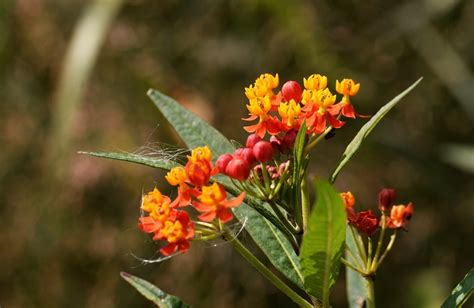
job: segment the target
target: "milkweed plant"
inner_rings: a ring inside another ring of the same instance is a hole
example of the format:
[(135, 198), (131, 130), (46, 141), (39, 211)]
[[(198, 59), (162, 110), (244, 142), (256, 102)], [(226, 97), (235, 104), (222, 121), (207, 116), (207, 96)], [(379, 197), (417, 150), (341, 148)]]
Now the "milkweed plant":
[[(245, 88), (247, 114), (243, 128), (248, 134), (247, 139), (237, 146), (209, 124), (170, 98), (152, 89), (147, 93), (188, 147), (184, 155), (171, 158), (108, 152), (81, 152), (91, 155), (143, 164), (168, 171), (164, 178), (176, 190), (170, 197), (162, 193), (163, 188), (157, 187), (143, 195), (139, 206), (138, 228), (160, 244), (162, 260), (184, 253), (202, 241), (226, 241), (266, 278), (300, 307), (330, 307), (330, 291), (337, 279), (341, 265), (346, 267), (348, 300), (351, 307), (375, 307), (374, 280), (381, 265), (395, 245), (398, 233), (406, 232), (415, 207), (404, 198), (397, 200), (395, 189), (385, 188), (375, 197), (371, 210), (361, 211), (356, 201), (356, 192), (339, 192), (332, 186), (340, 172), (381, 119), (420, 82), (421, 78), (371, 116), (359, 114), (352, 103), (362, 85), (351, 79), (336, 80), (332, 89), (326, 76), (315, 74), (303, 79), (302, 85), (296, 81), (287, 81), (280, 87), (279, 76), (266, 73), (258, 77), (253, 84)], [(353, 120), (366, 122), (347, 147), (329, 180), (308, 178), (308, 165), (317, 149)], [(179, 298), (165, 293), (150, 283), (122, 271), (122, 277), (134, 286), (138, 291), (161, 307), (187, 307)], [(265, 263), (239, 239), (234, 227), (236, 219), (270, 261)]]

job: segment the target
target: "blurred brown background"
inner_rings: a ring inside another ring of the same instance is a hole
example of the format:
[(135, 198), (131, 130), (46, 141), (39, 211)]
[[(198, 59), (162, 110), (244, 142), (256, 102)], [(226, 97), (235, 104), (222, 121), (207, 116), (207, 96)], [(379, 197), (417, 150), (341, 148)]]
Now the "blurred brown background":
[[(156, 257), (157, 246), (136, 228), (141, 193), (158, 185), (164, 188), (163, 172), (142, 166), (91, 158), (75, 154), (79, 150), (134, 151), (144, 146), (158, 147), (158, 143), (182, 145), (145, 94), (150, 86), (169, 94), (212, 123), (228, 137), (242, 142), (245, 137), (240, 118), (246, 115), (244, 90), (261, 72), (280, 73), (280, 80), (301, 79), (316, 72), (329, 76), (332, 89), (336, 78), (352, 77), (361, 83), (361, 91), (354, 101), (360, 113), (371, 114), (422, 75), (424, 81), (386, 117), (335, 182), (339, 190), (353, 190), (361, 208), (375, 207), (377, 190), (386, 186), (397, 187), (400, 202), (414, 201), (416, 211), (408, 233), (402, 235), (381, 270), (376, 283), (377, 302), (384, 307), (437, 307), (473, 264), (474, 212), (474, 121), (474, 1), (451, 0), (399, 1), (281, 1), (243, 1), (47, 0), (4, 0), (0, 1), (0, 279), (0, 307), (150, 307), (149, 303), (118, 277), (123, 270), (149, 280), (196, 307), (290, 307), (294, 306), (226, 245), (214, 247), (196, 242), (188, 254), (155, 265), (142, 265), (130, 253), (146, 258)], [(363, 121), (352, 122), (314, 153), (313, 174), (327, 177)], [(343, 273), (333, 292), (334, 307), (346, 307)]]

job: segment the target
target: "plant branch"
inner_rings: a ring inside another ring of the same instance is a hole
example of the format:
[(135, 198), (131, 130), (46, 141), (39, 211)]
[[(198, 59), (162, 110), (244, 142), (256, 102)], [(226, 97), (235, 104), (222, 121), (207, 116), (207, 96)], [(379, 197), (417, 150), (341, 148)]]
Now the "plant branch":
[(249, 251), (237, 238), (233, 236), (226, 230), (223, 235), (225, 240), (226, 240), (252, 265), (266, 278), (292, 300), (301, 307), (310, 308), (314, 306), (311, 304), (292, 289), (287, 285), (279, 278)]

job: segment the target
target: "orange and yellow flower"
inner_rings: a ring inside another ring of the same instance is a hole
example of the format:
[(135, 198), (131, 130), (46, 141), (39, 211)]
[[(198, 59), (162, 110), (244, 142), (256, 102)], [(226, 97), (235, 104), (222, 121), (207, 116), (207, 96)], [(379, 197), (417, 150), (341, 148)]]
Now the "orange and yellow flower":
[[(334, 109), (337, 113), (341, 112), (343, 116), (350, 118), (356, 118), (356, 114), (353, 106), (350, 101), (350, 96), (355, 96), (358, 92), (360, 88), (360, 84), (355, 82), (351, 79), (344, 79), (340, 82), (336, 79), (336, 90), (338, 93), (343, 95), (341, 102), (335, 105)], [(366, 117), (365, 115), (361, 117)]]
[(169, 243), (159, 251), (164, 255), (167, 256), (173, 253), (177, 250), (183, 253), (187, 251), (190, 245), (189, 241), (194, 235), (194, 225), (190, 219), (187, 212), (183, 211), (179, 211), (177, 215), (175, 220), (171, 220), (165, 221), (164, 225), (159, 231), (155, 233), (154, 240), (165, 240)]
[(301, 112), (301, 107), (299, 103), (298, 103), (293, 99), (288, 102), (281, 102), (278, 108), (278, 112), (282, 119), (283, 124), (285, 124), (288, 128), (289, 129), (300, 125), (298, 120)]
[(195, 162), (200, 160), (204, 160), (211, 161), (212, 157), (212, 153), (210, 149), (206, 146), (202, 146), (204, 147), (198, 147), (192, 150), (190, 156), (187, 156), (189, 161)]
[(411, 202), (407, 205), (397, 205), (392, 207), (390, 214), (390, 216), (387, 221), (387, 227), (390, 228), (394, 229), (405, 228), (408, 222), (411, 218), (413, 214), (413, 206)]
[(173, 205), (180, 207), (188, 206), (191, 202), (191, 196), (195, 193), (195, 189), (191, 188), (186, 182), (188, 181), (188, 176), (184, 167), (179, 166), (173, 168), (166, 174), (165, 178), (171, 186), (178, 186), (178, 196), (174, 202), (173, 200)]
[(318, 134), (322, 133), (327, 127), (327, 121), (333, 128), (339, 128), (343, 126), (344, 122), (340, 121), (334, 116), (335, 114), (332, 109), (336, 100), (336, 96), (331, 93), (327, 88), (323, 90), (318, 90), (315, 95), (314, 99), (309, 100), (306, 104), (302, 109), (305, 113), (303, 114), (306, 119), (306, 123), (308, 127), (308, 131)]
[(274, 117), (269, 114), (269, 112), (277, 108), (281, 100), (281, 95), (276, 95), (272, 92), (278, 85), (279, 81), (278, 74), (274, 76), (270, 74), (262, 74), (255, 82), (253, 86), (252, 85), (245, 89), (245, 94), (249, 101), (247, 108), (249, 112), (249, 117), (242, 120), (247, 121), (253, 121), (258, 119), (258, 123), (253, 125), (245, 126), (244, 129), (250, 133), (255, 133), (262, 138), (263, 138), (267, 131), (271, 135), (277, 135), (281, 130), (280, 122)]
[[(215, 175), (217, 173), (217, 169), (213, 168), (211, 160), (212, 154), (209, 148), (206, 146), (204, 147), (200, 147), (193, 150), (190, 156), (188, 156), (188, 162), (185, 167), (186, 174), (188, 179), (190, 183), (197, 187), (200, 187), (208, 183), (211, 176)], [(179, 171), (180, 173), (183, 171)]]
[(164, 195), (156, 188), (155, 189), (142, 197), (142, 203), (141, 208), (143, 211), (148, 213), (150, 217), (154, 219), (158, 224), (162, 223), (166, 220), (171, 216), (175, 214), (174, 205), (171, 201), (169, 197)]
[(221, 222), (225, 223), (233, 219), (233, 215), (229, 208), (234, 207), (240, 205), (245, 197), (246, 193), (244, 192), (235, 198), (231, 200), (227, 200), (227, 194), (223, 186), (216, 183), (211, 184), (213, 185), (202, 187), (202, 192), (198, 197), (198, 201), (193, 202), (193, 205), (199, 212), (204, 213), (199, 216), (200, 220), (204, 221), (209, 222), (213, 220), (217, 217)]

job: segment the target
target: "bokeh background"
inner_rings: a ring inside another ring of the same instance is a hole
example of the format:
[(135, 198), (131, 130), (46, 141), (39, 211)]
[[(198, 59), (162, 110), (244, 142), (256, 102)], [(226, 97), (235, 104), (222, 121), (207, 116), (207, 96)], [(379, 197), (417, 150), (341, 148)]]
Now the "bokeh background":
[[(78, 150), (136, 151), (144, 148), (156, 150), (168, 144), (183, 146), (145, 94), (150, 86), (170, 95), (217, 127), (229, 138), (244, 142), (241, 117), (246, 116), (244, 90), (261, 72), (279, 73), (281, 81), (302, 78), (316, 72), (329, 76), (332, 88), (336, 78), (352, 77), (361, 83), (361, 91), (354, 101), (360, 113), (371, 114), (421, 76), (424, 81), (387, 116), (340, 175), (336, 188), (355, 192), (360, 208), (375, 208), (378, 189), (388, 186), (397, 188), (400, 202), (414, 201), (416, 211), (408, 232), (402, 235), (378, 275), (376, 284), (377, 302), (384, 307), (437, 307), (474, 263), (474, 176), (473, 123), (474, 113), (474, 1), (458, 0), (392, 1), (242, 1), (49, 0), (1, 0), (0, 11), (0, 307), (150, 307), (150, 303), (118, 277), (121, 270), (145, 278), (196, 307), (291, 307), (295, 306), (241, 259), (228, 245), (194, 244), (189, 253), (159, 264), (144, 265), (131, 255), (155, 259), (158, 246), (136, 228), (141, 193), (158, 185), (166, 190), (162, 172), (141, 166), (77, 155)], [(327, 177), (363, 121), (352, 121), (315, 152), (312, 174)], [(347, 307), (343, 272), (333, 292), (334, 307)], [(252, 243), (243, 233), (243, 242)]]

